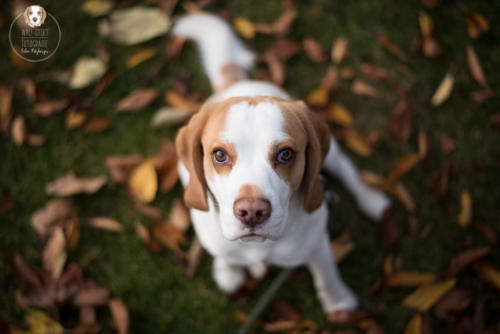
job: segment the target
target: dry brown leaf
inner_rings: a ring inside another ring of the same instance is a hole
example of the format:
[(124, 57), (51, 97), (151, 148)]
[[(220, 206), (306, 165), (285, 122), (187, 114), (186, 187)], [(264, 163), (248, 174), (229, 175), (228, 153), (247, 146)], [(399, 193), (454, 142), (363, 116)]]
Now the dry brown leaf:
[(154, 236), (168, 248), (176, 252), (180, 251), (179, 245), (185, 243), (186, 241), (184, 233), (174, 226), (173, 224), (166, 220), (162, 220), (157, 222), (156, 222), (153, 228), (153, 232)]
[(116, 104), (115, 109), (117, 111), (138, 111), (144, 109), (154, 101), (158, 95), (157, 90), (152, 88), (139, 88), (132, 91), (129, 95), (122, 99)]
[(381, 33), (377, 35), (377, 39), (380, 44), (387, 49), (390, 53), (394, 55), (404, 62), (407, 60), (407, 57), (404, 51), (403, 51), (396, 45), (391, 42), (388, 36), (384, 33)]
[(286, 61), (298, 53), (299, 53), (302, 47), (300, 43), (291, 39), (282, 37), (277, 39), (271, 46), (268, 51), (273, 53), (277, 56), (280, 61)]
[(321, 83), (321, 87), (326, 91), (329, 93), (337, 89), (338, 83), (338, 69), (334, 66), (329, 66), (327, 71)]
[(11, 86), (0, 84), (0, 129), (5, 135), (8, 131), (10, 122), (12, 115), (12, 111), (11, 106), (12, 102), (13, 90)]
[(394, 216), (390, 210), (385, 212), (381, 220), (380, 225), (380, 236), (381, 242), (384, 247), (388, 247), (395, 243), (399, 238), (401, 233), (398, 225), (395, 221)]
[(423, 329), (423, 323), (422, 316), (421, 314), (417, 314), (412, 317), (408, 323), (404, 334), (424, 334)]
[(42, 284), (38, 275), (30, 267), (19, 252), (15, 252), (9, 256), (9, 261), (12, 268), (14, 272), (22, 281), (26, 282), (35, 287), (41, 287)]
[(101, 116), (93, 116), (88, 120), (86, 125), (84, 129), (86, 133), (99, 133), (104, 131), (108, 129), (111, 125), (110, 121), (107, 117)]
[(160, 181), (160, 190), (164, 192), (170, 191), (175, 185), (178, 181), (179, 178), (177, 166), (177, 161), (178, 161), (175, 144), (168, 140), (163, 140), (159, 151), (157, 155), (156, 160), (155, 167), (158, 173)]
[(101, 176), (93, 178), (77, 178), (72, 171), (67, 174), (61, 177), (47, 185), (45, 190), (48, 195), (62, 196), (60, 197), (68, 196), (80, 193), (92, 194), (96, 192), (107, 182), (107, 178), (105, 176)]
[(433, 22), (431, 18), (428, 14), (423, 11), (420, 11), (419, 16), (419, 21), (421, 34), (425, 37), (430, 36), (433, 34), (434, 30), (434, 26)]
[(413, 199), (404, 185), (400, 182), (399, 182), (394, 186), (393, 191), (393, 193), (395, 197), (399, 200), (406, 209), (407, 211), (411, 212), (411, 213), (415, 211), (415, 204)]
[(456, 281), (457, 280), (453, 278), (448, 280), (440, 282), (429, 284), (423, 285), (414, 292), (406, 297), (403, 301), (402, 305), (408, 308), (413, 309), (424, 312), (431, 308), (439, 299), (455, 286)]
[(421, 40), (421, 44), (419, 48), (418, 42), (417, 40), (416, 48), (415, 48), (417, 52), (419, 51), (425, 56), (429, 58), (437, 58), (442, 57), (445, 53), (445, 49), (444, 49), (436, 38), (432, 36), (426, 36)]
[(336, 124), (346, 127), (350, 127), (354, 125), (354, 121), (350, 113), (349, 112), (342, 104), (338, 103), (333, 103), (335, 104), (331, 104), (328, 108), (328, 120)]
[(356, 73), (354, 69), (351, 67), (344, 67), (340, 69), (340, 77), (343, 79), (347, 80), (351, 80), (355, 77)]
[(311, 37), (308, 37), (303, 40), (303, 47), (306, 54), (308, 58), (314, 62), (325, 62), (326, 58), (324, 54), (322, 46), (315, 39)]
[(191, 223), (189, 209), (184, 205), (182, 199), (176, 198), (173, 203), (172, 208), (170, 214), (170, 220), (173, 225), (178, 229), (183, 232), (184, 232), (190, 227)]
[(238, 17), (234, 19), (233, 24), (235, 28), (236, 31), (242, 36), (247, 39), (253, 39), (255, 36), (256, 32), (255, 25), (251, 21), (246, 18), (242, 17)]
[(379, 96), (377, 91), (374, 87), (363, 81), (359, 79), (356, 79), (352, 84), (351, 89), (354, 94), (359, 95), (366, 96), (375, 97)]
[(189, 113), (194, 113), (198, 111), (200, 107), (199, 103), (192, 102), (188, 100), (178, 93), (174, 91), (168, 91), (165, 96), (165, 99), (168, 104), (178, 109), (185, 111)]
[(408, 217), (408, 221), (409, 233), (411, 236), (415, 236), (417, 235), (419, 222), (417, 217), (413, 214)]
[(74, 298), (73, 302), (75, 306), (82, 307), (88, 307), (101, 306), (105, 305), (108, 301), (110, 293), (106, 288), (96, 286), (88, 284), (82, 288)]
[(454, 288), (441, 299), (434, 307), (434, 311), (437, 316), (444, 318), (452, 316), (464, 310), (470, 305), (471, 301), (471, 294), (468, 290), (461, 288)]
[(480, 105), (484, 103), (488, 100), (496, 95), (494, 91), (492, 89), (488, 88), (489, 89), (484, 89), (477, 91), (471, 92), (470, 95), (471, 100), (477, 104)]
[(371, 147), (367, 143), (366, 139), (358, 132), (355, 130), (347, 130), (345, 138), (345, 143), (348, 148), (358, 155), (363, 157), (367, 157), (371, 156), (372, 152)]
[(285, 76), (285, 72), (284, 65), (283, 63), (275, 53), (270, 51), (267, 51), (264, 55), (263, 57), (268, 66), (269, 71), (271, 76), (271, 80), (275, 83), (279, 85), (282, 85), (284, 81)]
[(419, 155), (420, 159), (424, 159), (427, 157), (429, 149), (429, 142), (427, 134), (425, 130), (421, 129), (420, 128), (418, 135), (418, 141)]
[[(29, 78), (30, 77), (26, 77), (21, 79), (18, 83), (19, 87), (23, 90), (26, 97), (29, 102), (34, 102), (36, 98), (36, 85), (33, 79)], [(2, 111), (0, 111), (0, 115), (1, 115), (2, 115)], [(0, 105), (0, 109), (2, 108)], [(0, 120), (2, 117), (0, 116)]]
[(74, 212), (69, 219), (66, 222), (64, 226), (64, 230), (66, 239), (66, 248), (68, 252), (70, 252), (74, 250), (77, 246), (80, 238), (80, 234), (79, 221), (77, 216)]
[(461, 210), (458, 216), (458, 222), (461, 227), (464, 228), (470, 225), (472, 217), (472, 200), (470, 194), (468, 190), (462, 190), (460, 198)]
[(482, 222), (475, 222), (474, 226), (482, 235), (485, 240), (489, 243), (494, 245), (497, 244), (498, 240), (495, 230), (490, 226)]
[(163, 107), (158, 110), (155, 113), (152, 117), (150, 123), (151, 127), (156, 128), (165, 126), (168, 127), (177, 126), (186, 123), (190, 116), (191, 115), (184, 111), (171, 107)]
[(472, 47), (471, 45), (467, 45), (466, 49), (467, 55), (467, 61), (469, 69), (474, 79), (484, 88), (489, 88), (489, 86), (485, 76), (483, 70), (476, 53)]
[(126, 66), (130, 69), (135, 67), (141, 63), (153, 57), (156, 53), (156, 49), (155, 49), (151, 47), (147, 47), (149, 48), (145, 48), (138, 50), (128, 57), (127, 61)]
[(393, 287), (409, 287), (418, 286), (426, 284), (433, 283), (436, 279), (436, 275), (431, 273), (420, 272), (414, 271), (400, 271), (393, 274), (386, 279), (386, 285)]
[(136, 167), (132, 173), (128, 183), (131, 191), (134, 197), (139, 201), (144, 203), (148, 203), (154, 200), (158, 187), (158, 180), (155, 168), (155, 158), (149, 158)]
[(119, 334), (129, 334), (129, 318), (128, 311), (124, 303), (121, 298), (114, 298), (109, 301), (109, 307), (116, 327)]
[(452, 74), (449, 73), (445, 75), (445, 76), (438, 87), (431, 100), (431, 104), (434, 106), (438, 106), (440, 105), (448, 99), (451, 94), (453, 88), (454, 82), (454, 78)]
[(271, 34), (281, 36), (286, 35), (289, 31), (292, 23), (297, 15), (296, 11), (291, 1), (284, 1), (284, 12), (277, 20), (270, 24), (255, 24), (255, 30), (260, 33), (267, 34)]
[(448, 154), (452, 152), (454, 150), (455, 146), (455, 141), (448, 136), (443, 134), (442, 136), (441, 134), (441, 149), (444, 154)]
[(467, 21), (468, 25), (468, 32), (469, 36), (473, 39), (477, 39), (481, 36), (489, 31), (490, 27), (488, 22), (483, 16), (478, 13), (473, 12), (470, 16), (469, 16)]
[(476, 265), (475, 264), (475, 269), (478, 276), (484, 281), (489, 284), (493, 287), (498, 290), (500, 290), (500, 269), (488, 263), (480, 263)]
[(320, 86), (309, 93), (306, 98), (306, 101), (308, 105), (316, 107), (321, 107), (327, 105), (329, 101), (329, 94), (327, 90), (326, 90), (321, 86)]
[(345, 56), (347, 52), (348, 46), (348, 41), (346, 37), (340, 36), (334, 42), (332, 46), (331, 53), (331, 58), (334, 63), (338, 64), (342, 61)]
[(94, 217), (89, 219), (89, 226), (97, 228), (115, 232), (123, 232), (124, 230), (124, 226), (116, 220), (111, 218), (105, 217)]
[(389, 130), (394, 137), (400, 142), (404, 143), (410, 138), (412, 129), (413, 113), (411, 109), (407, 99), (404, 98), (397, 104), (388, 122), (388, 126)]
[(201, 260), (203, 253), (203, 248), (201, 244), (201, 243), (197, 237), (195, 237), (188, 251), (187, 257), (186, 276), (189, 278), (193, 278), (196, 272), (201, 261)]
[(45, 137), (41, 135), (33, 134), (29, 134), (26, 141), (30, 146), (34, 146), (38, 147), (43, 145), (45, 142)]
[(147, 228), (142, 224), (138, 222), (138, 223), (135, 224), (135, 228), (136, 232), (144, 243), (145, 243), (148, 249), (152, 252), (158, 252), (161, 250), (161, 246), (157, 241), (152, 239), (148, 228)]
[(413, 153), (414, 154), (409, 154), (397, 160), (387, 179), (388, 183), (393, 183), (400, 179), (404, 175), (408, 173), (420, 160), (419, 154)]
[(386, 70), (382, 68), (376, 67), (368, 63), (362, 63), (360, 67), (361, 73), (366, 77), (373, 80), (381, 80), (386, 79), (388, 78), (388, 74)]
[(462, 271), (485, 256), (490, 253), (491, 249), (490, 247), (482, 247), (480, 248), (470, 249), (462, 252), (453, 257), (448, 272), (449, 276), (455, 276)]
[(71, 129), (77, 128), (83, 125), (88, 116), (86, 112), (79, 111), (75, 108), (70, 108), (70, 109), (66, 114), (65, 124), (66, 128)]
[(330, 245), (336, 263), (340, 263), (355, 247), (355, 243), (353, 241), (349, 231), (347, 230), (332, 241)]
[(359, 176), (363, 182), (370, 186), (381, 189), (385, 189), (386, 182), (385, 178), (381, 175), (367, 170), (363, 170), (359, 172)]
[(135, 209), (136, 209), (141, 213), (153, 220), (159, 220), (163, 219), (162, 211), (157, 207), (149, 205), (139, 202), (135, 201), (134, 204)]
[(453, 163), (451, 159), (447, 157), (442, 164), (439, 170), (434, 173), (431, 177), (430, 182), (431, 180), (431, 185), (435, 191), (437, 196), (439, 200), (444, 200), (447, 194), (450, 175), (450, 173), (453, 167)]
[(43, 265), (44, 269), (48, 271), (53, 279), (57, 280), (61, 275), (67, 256), (66, 251), (66, 245), (65, 236), (62, 227), (56, 226), (53, 231), (52, 235), (49, 239), (43, 251)]
[(56, 100), (40, 102), (34, 105), (33, 112), (38, 115), (45, 117), (49, 116), (53, 114), (61, 111), (68, 107), (69, 103), (70, 103), (68, 99), (59, 99), (61, 100)]
[(24, 117), (20, 116), (16, 116), (13, 121), (12, 123), (11, 132), (12, 139), (16, 146), (21, 147), (27, 139), (28, 134)]
[(53, 226), (61, 222), (66, 220), (72, 216), (74, 212), (73, 206), (70, 200), (66, 199), (55, 199), (46, 203), (44, 207), (34, 212), (31, 217), (31, 223), (33, 227), (37, 233), (41, 238), (45, 238), (51, 230)]
[(133, 170), (143, 161), (143, 156), (136, 154), (130, 155), (124, 155), (108, 156), (105, 161), (105, 164), (111, 176), (111, 179), (113, 182), (122, 183), (126, 182), (129, 178)]

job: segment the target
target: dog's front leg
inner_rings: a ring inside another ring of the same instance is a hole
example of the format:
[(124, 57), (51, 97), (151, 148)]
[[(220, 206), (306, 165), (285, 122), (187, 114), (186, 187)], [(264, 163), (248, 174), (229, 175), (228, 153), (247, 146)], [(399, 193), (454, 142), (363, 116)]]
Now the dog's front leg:
[(339, 274), (330, 246), (328, 237), (325, 233), (325, 235), (316, 249), (311, 255), (309, 262), (307, 263), (308, 267), (311, 272), (320, 302), (325, 313), (328, 313), (333, 311), (353, 309), (357, 307), (357, 298), (345, 284)]
[(213, 264), (213, 276), (215, 281), (220, 289), (224, 292), (230, 294), (236, 292), (240, 286), (244, 283), (245, 275), (243, 267), (232, 264), (222, 257), (215, 257)]

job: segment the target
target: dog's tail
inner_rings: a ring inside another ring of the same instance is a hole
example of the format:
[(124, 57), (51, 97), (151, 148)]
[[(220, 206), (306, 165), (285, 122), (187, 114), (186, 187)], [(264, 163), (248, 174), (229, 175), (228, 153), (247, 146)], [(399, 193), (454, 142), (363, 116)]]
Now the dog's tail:
[(253, 53), (246, 48), (234, 33), (228, 23), (227, 23), (215, 15), (203, 13), (197, 13), (184, 16), (177, 21), (173, 29), (173, 35), (193, 40), (198, 44), (203, 64), (213, 89), (218, 91), (237, 81), (247, 78), (247, 71), (253, 66), (255, 57)]

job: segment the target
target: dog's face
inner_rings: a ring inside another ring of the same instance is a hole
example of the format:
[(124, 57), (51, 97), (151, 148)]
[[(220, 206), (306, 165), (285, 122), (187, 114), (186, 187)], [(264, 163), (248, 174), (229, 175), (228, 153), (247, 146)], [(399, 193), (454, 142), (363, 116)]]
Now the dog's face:
[(44, 23), (46, 16), (46, 12), (44, 8), (40, 6), (36, 5), (32, 5), (27, 7), (24, 12), (24, 16), (26, 24), (27, 24), (32, 28), (39, 27)]
[(301, 101), (288, 101), (275, 98), (261, 97), (249, 98), (248, 97), (232, 98), (222, 102), (208, 102), (202, 108), (179, 133), (176, 142), (178, 153), (190, 174), (189, 184), (186, 188), (184, 198), (187, 205), (200, 210), (208, 210), (207, 194), (213, 198), (221, 226), (222, 233), (228, 240), (261, 241), (266, 239), (277, 240), (283, 235), (288, 219), (289, 206), (293, 195), (300, 192), (305, 211), (311, 212), (317, 209), (323, 201), (322, 190), (318, 180), (318, 175), (324, 158), (329, 148), (329, 132), (327, 126), (316, 118)]

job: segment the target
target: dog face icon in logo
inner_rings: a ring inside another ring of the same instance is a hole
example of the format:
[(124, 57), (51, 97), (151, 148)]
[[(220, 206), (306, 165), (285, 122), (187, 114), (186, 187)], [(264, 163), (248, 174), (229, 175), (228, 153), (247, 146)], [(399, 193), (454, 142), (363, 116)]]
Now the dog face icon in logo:
[(47, 14), (44, 8), (38, 5), (31, 5), (26, 8), (24, 12), (24, 17), (26, 24), (30, 26), (32, 28), (40, 27), (44, 22)]

